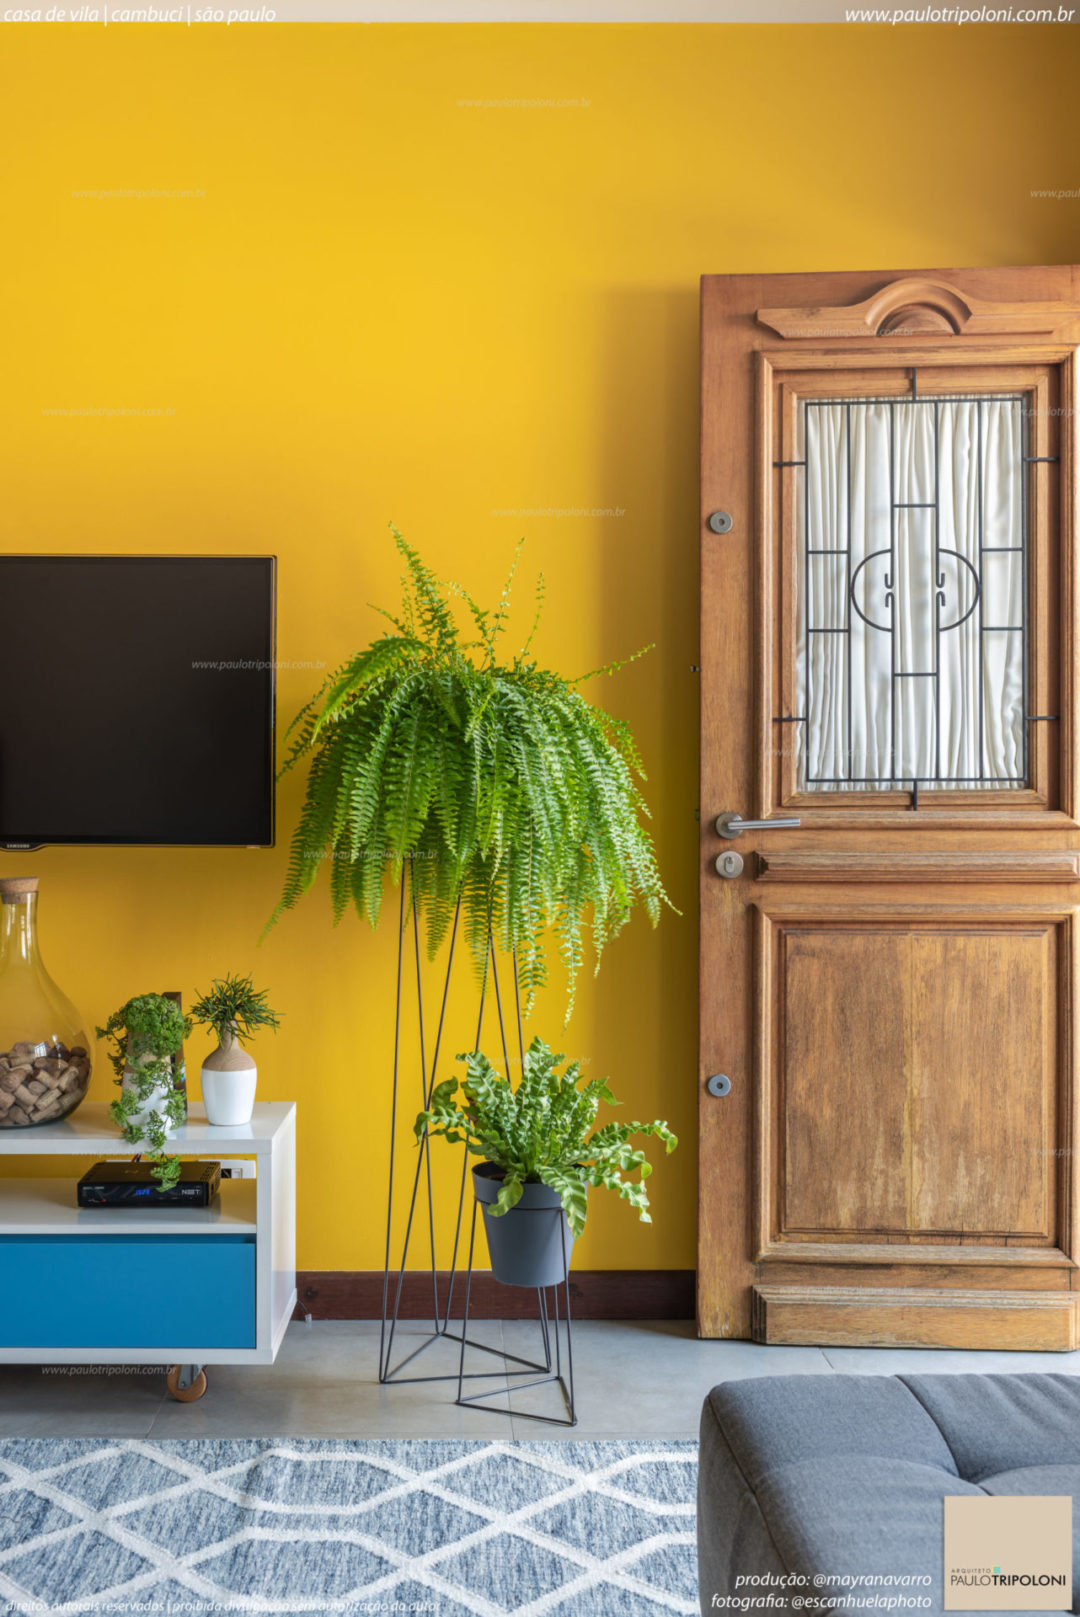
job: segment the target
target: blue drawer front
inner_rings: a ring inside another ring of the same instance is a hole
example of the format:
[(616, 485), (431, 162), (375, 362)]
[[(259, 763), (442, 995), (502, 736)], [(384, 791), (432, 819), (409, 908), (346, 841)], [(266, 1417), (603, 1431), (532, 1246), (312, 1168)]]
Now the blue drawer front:
[(250, 1348), (255, 1346), (255, 1239), (243, 1236), (39, 1236), (0, 1236), (0, 1347), (116, 1348), (197, 1347)]

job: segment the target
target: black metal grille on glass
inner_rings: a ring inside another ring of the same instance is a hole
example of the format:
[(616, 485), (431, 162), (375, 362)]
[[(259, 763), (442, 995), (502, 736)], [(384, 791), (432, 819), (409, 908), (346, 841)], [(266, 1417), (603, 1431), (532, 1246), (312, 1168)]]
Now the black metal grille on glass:
[(797, 785), (804, 790), (910, 789), (916, 802), (919, 789), (1021, 787), (1028, 783), (1026, 699), (1028, 558), (1023, 395), (918, 395), (904, 397), (806, 400), (800, 408), (801, 455), (793, 464), (799, 483), (799, 560), (797, 590)]

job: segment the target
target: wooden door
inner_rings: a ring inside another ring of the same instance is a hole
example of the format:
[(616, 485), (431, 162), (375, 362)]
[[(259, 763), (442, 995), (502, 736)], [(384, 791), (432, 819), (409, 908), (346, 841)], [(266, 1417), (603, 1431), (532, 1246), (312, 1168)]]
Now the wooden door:
[[(1076, 429), (1080, 270), (1064, 267), (703, 278), (701, 955), (699, 1324), (702, 1335), (772, 1342), (1054, 1349), (1078, 1347), (1077, 917), (1080, 900), (1076, 709)], [(715, 822), (728, 815), (775, 823), (722, 837)]]

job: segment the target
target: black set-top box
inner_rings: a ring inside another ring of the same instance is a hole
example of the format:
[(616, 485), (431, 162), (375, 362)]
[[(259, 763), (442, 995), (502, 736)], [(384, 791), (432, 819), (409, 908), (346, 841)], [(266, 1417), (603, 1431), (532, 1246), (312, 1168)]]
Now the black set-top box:
[(153, 1165), (147, 1162), (99, 1162), (82, 1177), (77, 1186), (77, 1206), (82, 1207), (125, 1206), (176, 1206), (207, 1207), (219, 1192), (221, 1171), (219, 1162), (196, 1161), (181, 1163), (180, 1180), (168, 1190), (162, 1190), (152, 1176)]

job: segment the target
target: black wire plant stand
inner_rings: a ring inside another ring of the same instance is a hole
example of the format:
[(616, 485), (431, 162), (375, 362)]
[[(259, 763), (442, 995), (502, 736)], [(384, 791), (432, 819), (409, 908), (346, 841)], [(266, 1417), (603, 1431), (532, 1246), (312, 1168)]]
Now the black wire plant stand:
[[(446, 966), (429, 1068), (427, 1058), (417, 890), (403, 870), (400, 890), (386, 1229), (379, 1352), (379, 1384), (388, 1385), (456, 1381), (458, 1404), (560, 1425), (575, 1425), (568, 1255), (563, 1229), (564, 1280), (554, 1288), (551, 1309), (543, 1288), (537, 1288), (543, 1364), (469, 1338), (468, 1329), (475, 1247), (476, 1205), (473, 1211), (467, 1268), (459, 1271), (469, 1158), (463, 1144), (450, 1269), (442, 1296), (436, 1257), (436, 1214), (428, 1132), (421, 1133), (408, 1201), (399, 1264), (392, 1266), (396, 1148), (400, 1113), (404, 1108), (402, 1085), (406, 958), (411, 953), (415, 978), (415, 1005), (419, 1050), (419, 1110), (428, 1110), (437, 1081), (461, 914), (460, 896), (450, 928)], [(394, 1353), (407, 1272), (410, 1246), (418, 1219), (422, 1223), (426, 1212), (428, 1261), (419, 1272), (430, 1274), (430, 1326), (422, 1341), (395, 1361)], [(489, 925), (480, 989), (474, 1048), (479, 1051), (488, 1001), (494, 998), (501, 1048), (508, 1075), (511, 1066), (506, 1022), (512, 1013), (519, 1060), (524, 1065), (524, 1037), (516, 954), (512, 957), (513, 1007), (505, 1010), (492, 929)], [(464, 1381), (521, 1378), (539, 1373), (539, 1379), (521, 1383), (521, 1390), (550, 1383), (559, 1386), (567, 1409), (567, 1419), (545, 1416), (476, 1401), (491, 1394), (462, 1395)], [(425, 1375), (417, 1362), (435, 1343), (455, 1342), (460, 1348), (457, 1369)], [(503, 1361), (497, 1370), (465, 1371), (466, 1347)], [(452, 1316), (459, 1276), (465, 1282), (460, 1322)], [(566, 1341), (567, 1379), (563, 1374), (562, 1334)], [(558, 1290), (565, 1293), (560, 1317)], [(414, 1365), (422, 1373), (405, 1373)]]
[[(558, 1220), (562, 1247), (562, 1278), (555, 1286), (537, 1288), (540, 1327), (544, 1359), (544, 1364), (529, 1364), (526, 1370), (506, 1373), (518, 1376), (534, 1371), (541, 1372), (533, 1381), (516, 1383), (517, 1392), (552, 1385), (559, 1387), (566, 1411), (563, 1417), (524, 1412), (481, 1401), (491, 1395), (480, 1392), (464, 1396), (464, 1381), (483, 1372), (465, 1373), (465, 1350), (468, 1343), (467, 1337), (477, 1217), (481, 1206), (474, 1201), (472, 1216), (456, 1402), (459, 1406), (515, 1415), (548, 1424), (571, 1427), (577, 1425), (574, 1386), (572, 1328), (570, 1308), (569, 1259), (566, 1237), (566, 1220), (561, 1208), (517, 1210), (515, 1216)], [(565, 1337), (566, 1375), (563, 1374), (563, 1333)], [(563, 1293), (563, 1311), (560, 1319), (559, 1292)], [(550, 1313), (547, 1297), (548, 1289), (551, 1293)]]

